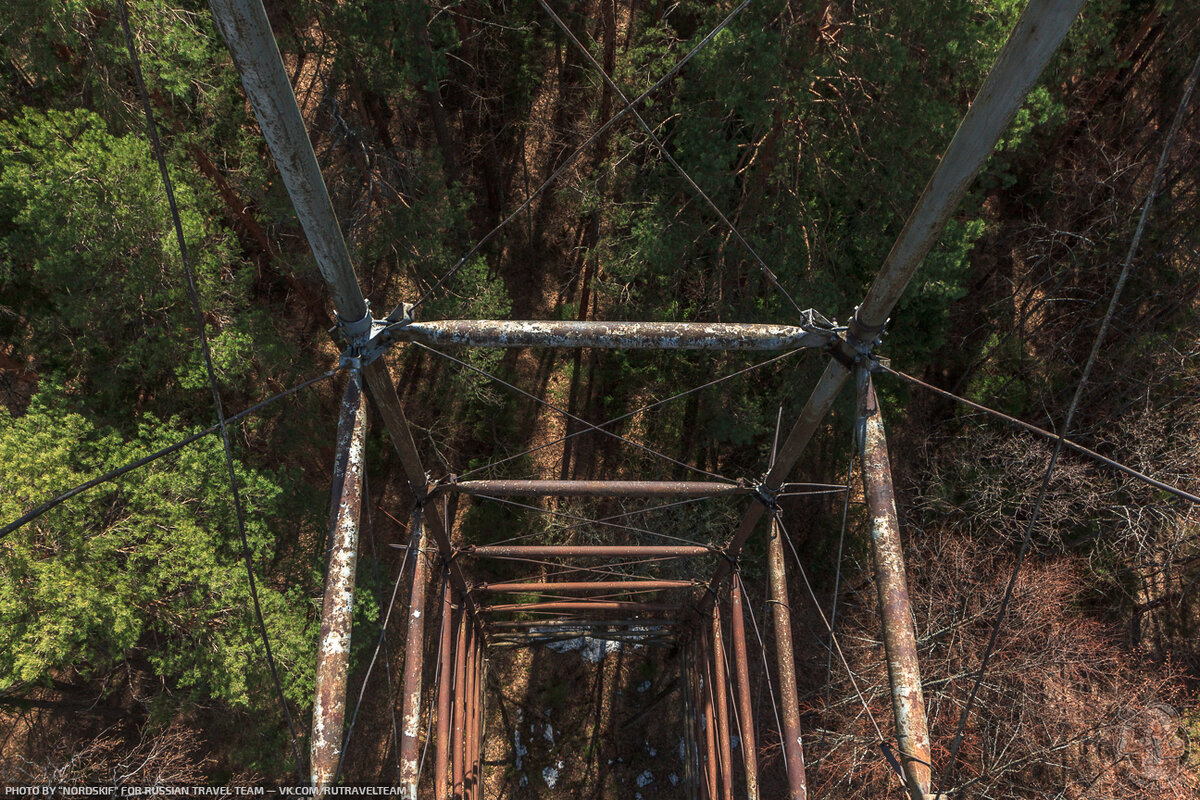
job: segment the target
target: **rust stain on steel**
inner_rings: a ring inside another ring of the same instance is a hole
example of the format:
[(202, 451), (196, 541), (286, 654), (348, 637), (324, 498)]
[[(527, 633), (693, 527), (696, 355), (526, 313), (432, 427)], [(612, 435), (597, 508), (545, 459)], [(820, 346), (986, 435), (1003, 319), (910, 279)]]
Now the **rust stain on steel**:
[(702, 666), (701, 675), (700, 690), (704, 712), (702, 717), (706, 746), (706, 768), (708, 797), (714, 800), (718, 797), (719, 783), (719, 759), (716, 742), (715, 723), (715, 713), (713, 699), (713, 687), (708, 630), (702, 627), (697, 648), (697, 656)]
[(758, 800), (757, 755), (755, 736), (753, 708), (751, 701), (750, 683), (743, 610), (743, 599), (740, 575), (735, 571), (730, 585), (731, 608), (731, 620), (735, 671), (737, 686), (737, 699), (739, 714), (741, 747), (745, 770), (745, 791), (747, 800)]
[(732, 800), (732, 762), (728, 702), (728, 688), (720, 610), (720, 604), (716, 603), (713, 609), (711, 635), (712, 646), (711, 650), (714, 669), (713, 691), (716, 699), (717, 727), (719, 764), (721, 772), (722, 794), (725, 800)]
[(435, 800), (446, 800), (449, 788), (448, 784), (450, 755), (450, 713), (453, 676), (453, 627), (454, 619), (452, 597), (452, 584), (446, 579), (443, 583), (440, 648), (441, 654), (439, 672), (438, 698), (436, 716), (437, 729), (436, 740), (434, 788)]
[(592, 497), (664, 497), (681, 498), (712, 497), (750, 494), (751, 488), (723, 482), (687, 481), (632, 481), (548, 480), (480, 480), (449, 483), (436, 487), (435, 491), (447, 491), (470, 495), (485, 495), (507, 497), (517, 496)]
[(707, 555), (711, 552), (710, 548), (703, 546), (660, 546), (560, 545), (496, 545), (492, 546), (473, 546), (461, 549), (464, 554), (480, 558), (531, 557), (637, 557), (641, 558), (660, 557), (690, 557)]
[(625, 581), (603, 581), (521, 582), (485, 583), (476, 585), (471, 591), (491, 594), (504, 593), (545, 592), (552, 593), (557, 592), (566, 593), (600, 591), (604, 592), (639, 591), (649, 590), (653, 591), (686, 588), (691, 588), (697, 585), (695, 581), (685, 580), (629, 580)]
[(588, 630), (600, 627), (619, 628), (649, 625), (656, 629), (671, 627), (679, 625), (679, 619), (657, 618), (649, 621), (643, 618), (627, 619), (580, 619), (548, 618), (541, 620), (524, 620), (492, 621), (488, 627), (489, 631), (497, 631), (525, 628), (558, 628)]
[(475, 320), (416, 321), (394, 330), (393, 338), (430, 344), (449, 344), (482, 347), (531, 347), (629, 349), (672, 349), (734, 351), (775, 351), (824, 346), (832, 339), (830, 334), (797, 326), (751, 323), (690, 322)]
[(452, 740), (452, 761), (451, 765), (452, 779), (451, 796), (457, 800), (463, 799), (464, 791), (465, 735), (466, 731), (465, 716), (467, 638), (472, 627), (464, 612), (460, 613), (457, 628), (455, 655), (454, 690), (453, 702), (454, 712)]
[(426, 587), (429, 571), (428, 558), (424, 551), (426, 543), (424, 516), (419, 505), (413, 512), (411, 539), (415, 548), (407, 634), (405, 649), (401, 726), (400, 757), (401, 797), (405, 800), (417, 800), (417, 789), (421, 711), (422, 677), (424, 662), (424, 634)]
[(678, 612), (681, 608), (677, 605), (611, 601), (579, 601), (575, 602), (543, 602), (507, 604), (484, 606), (481, 610), (487, 612), (501, 613), (523, 611), (617, 611), (640, 612)]
[(352, 621), (367, 414), (363, 402), (361, 377), (355, 372), (347, 383), (339, 416), (327, 568), (316, 669), (316, 686), (310, 750), (311, 778), (318, 798), (334, 778), (341, 754)]
[(885, 649), (900, 758), (910, 796), (915, 800), (923, 799), (930, 792), (930, 743), (919, 666), (912, 610), (906, 580), (885, 430), (872, 382), (868, 376), (860, 403), (860, 413), (865, 416), (865, 431), (863, 451), (863, 480), (869, 516), (873, 563), (880, 605)]
[(478, 638), (472, 630), (468, 643), (468, 651), (466, 663), (465, 723), (466, 727), (465, 752), (464, 791), (467, 798), (477, 797), (477, 776), (478, 772), (477, 755), (477, 742), (478, 734), (476, 726), (477, 714), (478, 656)]
[(784, 751), (786, 756), (790, 800), (807, 800), (807, 791), (799, 715), (799, 705), (789, 604), (781, 527), (772, 519), (768, 553), (769, 587), (776, 643), (777, 670), (780, 688)]

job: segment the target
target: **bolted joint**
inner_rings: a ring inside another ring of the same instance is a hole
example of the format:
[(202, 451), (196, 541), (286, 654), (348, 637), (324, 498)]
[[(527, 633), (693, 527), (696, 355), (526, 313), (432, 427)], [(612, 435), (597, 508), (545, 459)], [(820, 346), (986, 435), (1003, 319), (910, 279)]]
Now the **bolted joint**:
[(340, 363), (343, 368), (360, 369), (368, 365), (381, 356), (394, 341), (390, 334), (391, 327), (396, 324), (405, 325), (412, 322), (412, 304), (404, 303), (400, 307), (403, 311), (403, 318), (398, 324), (390, 319), (375, 319), (371, 314), (369, 301), (366, 301), (367, 312), (361, 319), (349, 322), (337, 317), (337, 326), (346, 347), (341, 355)]
[(763, 481), (751, 488), (751, 496), (773, 514), (779, 507), (775, 492), (771, 491)]

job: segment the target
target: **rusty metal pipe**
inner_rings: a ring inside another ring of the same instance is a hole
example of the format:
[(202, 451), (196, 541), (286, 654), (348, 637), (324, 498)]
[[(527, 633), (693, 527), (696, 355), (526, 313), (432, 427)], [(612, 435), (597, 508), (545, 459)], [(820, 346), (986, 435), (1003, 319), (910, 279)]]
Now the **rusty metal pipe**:
[(594, 611), (624, 611), (633, 613), (644, 612), (676, 612), (680, 610), (679, 605), (610, 601), (590, 601), (583, 600), (574, 602), (568, 601), (519, 604), (503, 604), (483, 607), (481, 610), (485, 612), (502, 613), (528, 611), (561, 611), (565, 612)]
[(698, 646), (698, 655), (702, 668), (701, 674), (702, 678), (701, 695), (704, 711), (704, 730), (706, 746), (706, 768), (708, 795), (712, 800), (716, 800), (719, 795), (719, 757), (716, 740), (716, 723), (713, 696), (713, 683), (708, 628), (702, 628)]
[(741, 744), (745, 773), (745, 792), (747, 800), (758, 800), (757, 755), (754, 715), (751, 699), (750, 682), (743, 609), (743, 596), (740, 573), (734, 571), (730, 588), (732, 633), (734, 656), (734, 666), (736, 675)]
[(700, 498), (750, 494), (751, 488), (730, 483), (713, 481), (642, 481), (624, 480), (604, 481), (582, 480), (473, 480), (439, 484), (433, 492), (451, 492), (474, 496), (517, 497), (549, 497)]
[(913, 612), (908, 591), (884, 425), (871, 378), (867, 375), (860, 394), (860, 416), (865, 422), (862, 456), (864, 489), (870, 521), (873, 563), (879, 600), (899, 755), (909, 793), (913, 800), (923, 800), (930, 792), (930, 742), (919, 667)]
[(477, 735), (475, 726), (476, 718), (477, 654), (477, 644), (478, 638), (473, 631), (469, 638), (466, 665), (465, 723), (466, 729), (465, 744), (464, 791), (465, 798), (476, 798), (475, 784), (477, 764), (476, 759), (476, 741)]
[(467, 638), (472, 627), (464, 612), (460, 612), (457, 629), (455, 656), (454, 691), (453, 703), (454, 707), (452, 742), (452, 761), (451, 766), (452, 778), (451, 793), (453, 800), (463, 800), (464, 793), (465, 731), (466, 664)]
[(795, 326), (753, 323), (694, 322), (481, 320), (443, 320), (439, 321), (417, 321), (393, 327), (387, 334), (394, 340), (417, 342), (428, 345), (447, 344), (480, 347), (538, 347), (616, 349), (661, 349), (735, 351), (775, 351), (827, 346), (834, 336), (829, 332)]
[(414, 543), (413, 573), (410, 598), (408, 627), (405, 651), (402, 703), (400, 756), (401, 762), (401, 797), (407, 800), (417, 800), (417, 788), (421, 715), (422, 681), (424, 662), (424, 635), (426, 588), (429, 571), (428, 558), (424, 551), (426, 541), (423, 509), (419, 505), (413, 512), (411, 537)]
[(632, 558), (694, 557), (708, 555), (713, 551), (706, 546), (681, 546), (567, 545), (492, 545), (490, 546), (472, 546), (461, 549), (462, 554), (479, 558), (490, 558), (603, 557)]
[(523, 582), (484, 583), (474, 586), (472, 591), (485, 594), (541, 592), (552, 593), (596, 592), (653, 591), (691, 588), (697, 585), (696, 581), (680, 580), (627, 580), (629, 581)]
[(770, 597), (773, 613), (778, 678), (780, 687), (784, 750), (786, 757), (790, 800), (807, 800), (807, 791), (799, 715), (799, 703), (785, 565), (781, 526), (772, 519), (768, 555)]
[(656, 618), (649, 620), (642, 618), (620, 619), (584, 619), (548, 618), (539, 620), (513, 620), (493, 621), (488, 624), (489, 630), (497, 632), (524, 628), (567, 629), (584, 631), (599, 628), (619, 628), (644, 626), (657, 631), (679, 625), (681, 620), (668, 618)]
[(449, 791), (450, 735), (451, 720), (450, 715), (453, 675), (453, 615), (452, 588), (448, 580), (444, 580), (443, 585), (438, 696), (436, 719), (437, 726), (436, 739), (434, 788), (435, 800), (446, 800)]
[(711, 636), (711, 656), (713, 664), (713, 692), (716, 701), (718, 752), (722, 789), (722, 797), (726, 800), (732, 800), (733, 795), (732, 774), (733, 776), (728, 703), (728, 688), (724, 649), (723, 633), (721, 621), (720, 604), (716, 602), (713, 606)]
[(318, 650), (310, 751), (312, 784), (319, 798), (335, 777), (341, 756), (352, 623), (367, 417), (360, 375), (355, 371), (346, 385), (339, 416), (325, 587)]

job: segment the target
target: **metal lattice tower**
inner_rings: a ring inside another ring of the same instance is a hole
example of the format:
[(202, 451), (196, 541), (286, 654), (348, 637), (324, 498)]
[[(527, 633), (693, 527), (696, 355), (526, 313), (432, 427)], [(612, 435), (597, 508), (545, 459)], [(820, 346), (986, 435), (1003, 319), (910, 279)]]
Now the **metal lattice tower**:
[[(341, 360), (349, 372), (339, 424), (329, 565), (324, 600), (311, 747), (312, 780), (318, 797), (337, 779), (346, 729), (346, 688), (366, 430), (364, 382), (400, 460), (415, 505), (405, 563), (412, 562), (399, 747), (403, 796), (416, 798), (422, 730), (435, 739), (434, 794), (438, 797), (481, 797), (482, 708), (488, 650), (580, 634), (666, 644), (677, 649), (687, 681), (681, 693), (692, 723), (687, 732), (692, 797), (731, 798), (737, 783), (749, 798), (759, 797), (739, 560), (746, 541), (766, 528), (770, 590), (789, 797), (806, 798), (785, 557), (789, 539), (777, 496), (849, 377), (856, 377), (863, 474), (895, 725), (892, 735), (879, 732), (879, 742), (914, 800), (933, 796), (930, 747), (885, 434), (870, 374), (881, 367), (875, 352), (889, 315), (1082, 6), (1082, 0), (1034, 0), (1026, 8), (869, 290), (847, 326), (841, 328), (816, 311), (800, 309), (794, 325), (718, 323), (570, 322), (487, 320), (420, 321), (407, 305), (378, 320), (362, 295), (261, 0), (211, 0), (212, 9), (331, 294), (346, 347)], [(417, 346), (683, 349), (781, 351), (809, 348), (828, 354), (828, 364), (758, 485), (705, 481), (554, 481), (464, 480), (429, 481), (385, 363), (388, 348), (407, 343)], [(724, 496), (744, 499), (744, 516), (723, 546), (538, 544), (466, 546), (452, 539), (449, 497), (695, 498)], [(568, 580), (473, 580), (493, 558), (605, 564), (664, 559), (706, 559), (714, 565), (708, 582), (645, 576), (614, 578), (583, 569)], [(437, 606), (441, 620), (436, 712), (422, 715), (427, 610)], [(744, 777), (737, 782), (730, 748), (731, 716), (740, 719)], [(650, 91), (631, 101), (615, 89), (625, 107), (612, 121), (631, 112), (674, 167), (680, 169), (635, 110)], [(491, 602), (496, 595), (527, 593), (559, 594), (570, 598), (534, 603)], [(441, 597), (428, 597), (432, 574), (444, 576)], [(512, 620), (516, 613), (554, 615), (535, 622)], [(760, 267), (785, 295), (764, 262)], [(726, 649), (732, 653), (732, 670), (726, 671)]]

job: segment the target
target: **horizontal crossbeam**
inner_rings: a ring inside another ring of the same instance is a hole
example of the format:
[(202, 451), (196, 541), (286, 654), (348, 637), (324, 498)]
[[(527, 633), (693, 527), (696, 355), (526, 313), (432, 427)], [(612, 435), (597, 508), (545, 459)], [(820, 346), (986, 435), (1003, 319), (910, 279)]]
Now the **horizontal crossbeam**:
[(593, 497), (654, 497), (691, 498), (749, 494), (753, 490), (732, 483), (709, 481), (637, 481), (629, 480), (607, 481), (583, 480), (477, 480), (440, 484), (435, 491), (446, 491), (475, 496), (512, 497), (516, 496)]
[(572, 612), (622, 611), (636, 613), (680, 612), (679, 605), (610, 601), (566, 601), (564, 602), (517, 603), (481, 607), (481, 611), (493, 613), (505, 613), (539, 611)]
[(674, 558), (704, 556), (714, 551), (705, 546), (671, 545), (637, 546), (611, 545), (492, 545), (488, 546), (471, 546), (460, 549), (461, 553), (478, 558), (534, 558), (557, 557), (568, 558), (591, 557), (645, 558)]
[(489, 594), (506, 593), (538, 592), (583, 593), (596, 591), (613, 592), (650, 591), (689, 588), (699, 585), (696, 581), (680, 580), (626, 580), (628, 581), (530, 582), (509, 582), (489, 584), (485, 583), (474, 586), (472, 591)]
[(443, 320), (414, 322), (392, 326), (382, 334), (387, 340), (417, 342), (428, 345), (449, 344), (482, 347), (541, 347), (564, 348), (708, 350), (721, 351), (772, 351), (827, 347), (836, 337), (836, 333), (815, 327), (752, 323), (688, 322), (586, 321), (476, 320)]

